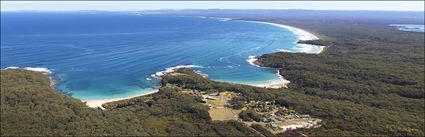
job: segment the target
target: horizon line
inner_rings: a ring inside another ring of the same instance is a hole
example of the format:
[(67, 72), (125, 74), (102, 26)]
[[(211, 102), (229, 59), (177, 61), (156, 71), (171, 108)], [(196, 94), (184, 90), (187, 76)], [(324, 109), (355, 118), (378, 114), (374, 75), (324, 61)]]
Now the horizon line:
[(278, 8), (272, 9), (260, 9), (262, 8), (256, 9), (240, 9), (222, 8), (218, 8), (200, 9), (192, 8), (188, 8), (186, 9), (157, 9), (143, 10), (139, 10), (133, 9), (135, 10), (95, 10), (97, 9), (89, 10), (91, 9), (83, 10), (85, 9), (79, 10), (0, 10), (0, 12), (23, 12), (27, 11), (42, 12), (74, 12), (89, 11), (108, 12), (132, 12), (151, 11), (175, 11), (194, 10), (287, 10), (310, 11), (377, 11), (396, 12), (424, 12), (424, 10), (378, 10), (344, 10), (340, 9), (336, 10), (316, 9), (276, 9)]

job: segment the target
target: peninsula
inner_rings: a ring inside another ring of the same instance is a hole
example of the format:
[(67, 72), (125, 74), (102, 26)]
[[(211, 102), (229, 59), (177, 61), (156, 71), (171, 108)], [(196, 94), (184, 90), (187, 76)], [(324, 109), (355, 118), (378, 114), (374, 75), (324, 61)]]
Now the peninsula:
[[(274, 50), (268, 50), (266, 46), (258, 48), (245, 42), (250, 47), (236, 52), (230, 56), (214, 52), (216, 59), (210, 62), (228, 63), (220, 66), (198, 65), (179, 61), (189, 58), (205, 63), (212, 54), (209, 50), (197, 50), (191, 54), (164, 54), (156, 58), (164, 57), (163, 62), (156, 62), (151, 57), (140, 54), (143, 50), (160, 51), (151, 47), (148, 42), (129, 48), (124, 45), (108, 45), (111, 49), (105, 50), (103, 45), (90, 49), (73, 45), (62, 45), (64, 56), (76, 51), (86, 58), (77, 58), (85, 61), (83, 65), (91, 65), (89, 59), (101, 56), (103, 64), (96, 64), (94, 68), (101, 68), (102, 73), (78, 67), (72, 68), (67, 74), (76, 74), (83, 73), (101, 79), (108, 84), (88, 82), (87, 77), (76, 77), (77, 82), (67, 79), (71, 75), (54, 75), (63, 68), (54, 69), (2, 66), (1, 75), (1, 136), (336, 136), (424, 136), (425, 93), (424, 52), (424, 33), (400, 30), (388, 24), (424, 24), (423, 12), (353, 11), (265, 10), (186, 10), (170, 11), (161, 11), (137, 12), (137, 16), (146, 16), (162, 20), (200, 21), (198, 25), (215, 23), (231, 29), (244, 30), (249, 27), (268, 37), (250, 37), (250, 30), (231, 34), (232, 39), (271, 44)], [(234, 77), (259, 74), (266, 77), (271, 72), (278, 81), (272, 81), (266, 85), (251, 85), (214, 80), (215, 73), (208, 73), (208, 69), (225, 70), (234, 73)], [(116, 96), (117, 87), (127, 87), (120, 90), (131, 92), (141, 89), (152, 88), (155, 82), (160, 83), (152, 92), (117, 99), (87, 100), (74, 98), (75, 94), (90, 96), (87, 91), (102, 84), (108, 86), (103, 95)], [(120, 41), (117, 37), (142, 39), (147, 35), (135, 33), (114, 32), (110, 33), (58, 34), (54, 37), (82, 37), (86, 43), (94, 42), (88, 38), (109, 38), (96, 42), (111, 43), (108, 39)], [(160, 65), (162, 71), (141, 75), (140, 61)], [(299, 45), (299, 52), (289, 52), (274, 48), (273, 42)], [(236, 28), (231, 20), (199, 20), (192, 17), (201, 17), (255, 21)], [(119, 70), (120, 77), (131, 79), (123, 82), (118, 79), (104, 78), (118, 66), (129, 65)], [(66, 86), (52, 88), (51, 76), (56, 76), (67, 80), (57, 82)], [(297, 39), (291, 43), (276, 40), (275, 33), (287, 36), (278, 38), (293, 40), (293, 34), (297, 34)], [(218, 30), (213, 30), (209, 38), (225, 39), (225, 35)], [(113, 17), (123, 19), (135, 17), (126, 12), (125, 16), (118, 15), (102, 14), (102, 17)], [(185, 38), (199, 39), (200, 31), (187, 32)], [(83, 62), (74, 58), (61, 59), (73, 63), (66, 62), (61, 65), (67, 66)], [(76, 90), (72, 96), (62, 94), (58, 88)], [(39, 50), (40, 54), (50, 50), (37, 45), (26, 50)], [(33, 42), (52, 39), (42, 39), (51, 36), (38, 34), (27, 38), (38, 37)], [(2, 49), (8, 50), (7, 57), (12, 57), (13, 48), (4, 46), (2, 33)], [(162, 40), (166, 43), (162, 50), (169, 50), (171, 41)], [(180, 34), (167, 40), (177, 41), (183, 39)], [(189, 53), (182, 47), (176, 47), (177, 53)], [(17, 59), (40, 59), (34, 56), (19, 58)], [(249, 57), (255, 53), (262, 53), (262, 50), (273, 51)], [(135, 57), (143, 56), (145, 60), (138, 60), (127, 56)], [(232, 71), (239, 67), (246, 67), (251, 69)], [(200, 41), (190, 41), (182, 44), (191, 45)], [(283, 28), (291, 31), (290, 35), (280, 30)], [(213, 45), (208, 45), (208, 49), (218, 48)], [(231, 63), (239, 63), (247, 66), (238, 66)], [(230, 48), (222, 51), (227, 52), (234, 51)], [(269, 38), (275, 42), (262, 41)], [(267, 25), (273, 25), (280, 28), (271, 28)], [(160, 30), (172, 34), (171, 30)], [(199, 48), (193, 45), (189, 50)], [(233, 45), (241, 49), (245, 46)], [(114, 54), (108, 54), (110, 50), (114, 50)], [(96, 17), (85, 14), (84, 17)], [(178, 64), (168, 66), (162, 64)], [(43, 61), (50, 61), (46, 57)]]

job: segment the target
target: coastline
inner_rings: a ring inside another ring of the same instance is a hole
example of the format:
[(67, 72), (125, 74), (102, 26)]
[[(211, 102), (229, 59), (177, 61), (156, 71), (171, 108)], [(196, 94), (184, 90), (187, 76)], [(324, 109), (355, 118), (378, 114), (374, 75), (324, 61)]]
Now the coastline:
[[(174, 72), (176, 70), (180, 68), (200, 68), (203, 66), (195, 65), (180, 65), (176, 66), (167, 68), (164, 69), (166, 70), (160, 71), (159, 71), (151, 75), (151, 77), (159, 79), (161, 79), (162, 76), (168, 73)], [(200, 74), (203, 75), (205, 74)]]
[(47, 68), (39, 67), (18, 67), (10, 66), (12, 67), (8, 67), (4, 68), (4, 70), (13, 69), (19, 69), (32, 71), (37, 72), (41, 72), (43, 74), (48, 75), (52, 74), (52, 71)]
[(259, 67), (263, 67), (257, 64), (259, 63), (256, 63), (258, 59), (257, 60), (257, 56), (249, 56), (249, 58), (247, 60), (248, 63), (254, 66)]
[[(319, 40), (319, 38), (313, 34), (309, 32), (302, 29), (291, 26), (278, 23), (269, 22), (265, 21), (261, 21), (249, 20), (233, 18), (214, 17), (206, 16), (188, 16), (191, 17), (195, 17), (212, 19), (216, 19), (222, 21), (234, 21), (249, 22), (254, 23), (265, 24), (274, 26), (289, 30), (290, 31), (297, 35), (297, 39), (295, 42), (297, 46), (298, 46), (300, 50), (296, 52), (312, 54), (319, 54), (323, 51), (326, 46), (322, 46), (309, 44), (303, 44), (297, 43), (298, 41), (303, 40)], [(288, 52), (288, 50), (279, 50), (283, 52)]]
[[(276, 26), (285, 29), (287, 29), (292, 32), (298, 37), (297, 41), (302, 40), (315, 40), (320, 39), (312, 34), (304, 30), (289, 26), (275, 23), (267, 22), (256, 21), (242, 20), (237, 20), (229, 18), (202, 17), (205, 18), (212, 18), (217, 19), (223, 21), (239, 21), (257, 23), (266, 24)], [(90, 107), (95, 108), (106, 109), (101, 106), (106, 103), (130, 99), (136, 97), (144, 96), (152, 94), (158, 92), (158, 89), (154, 89), (154, 90), (126, 97), (107, 99), (82, 100), (81, 101), (86, 103), (86, 105)], [(279, 69), (275, 69), (277, 70), (278, 79), (268, 80), (270, 81), (264, 81), (264, 83), (258, 84), (247, 84), (252, 86), (270, 88), (286, 88), (290, 81), (286, 80), (283, 76), (280, 75)], [(321, 46), (306, 44), (297, 44), (300, 48), (299, 52), (303, 52), (313, 54), (318, 54), (322, 52), (325, 46)], [(150, 75), (155, 78), (161, 79), (161, 76), (174, 71), (179, 68), (195, 68), (203, 66), (191, 65), (182, 65), (168, 68), (167, 67), (164, 71), (160, 71)], [(46, 68), (37, 68), (27, 67), (23, 68), (15, 67), (8, 67), (4, 69), (22, 69), (39, 72), (49, 75), (53, 72)], [(256, 56), (250, 56), (248, 60), (247, 60), (250, 64), (255, 66), (265, 68), (258, 64)], [(56, 83), (56, 82), (50, 76), (51, 86), (53, 89)]]
[(154, 90), (145, 93), (132, 96), (119, 98), (109, 99), (92, 100), (81, 100), (81, 101), (86, 103), (86, 105), (92, 108), (99, 108), (103, 110), (104, 110), (106, 109), (101, 106), (106, 103), (118, 101), (125, 100), (137, 97), (144, 96), (148, 95), (153, 94), (159, 91), (158, 89), (154, 89)]
[[(294, 27), (286, 25), (276, 23), (268, 22), (257, 21), (241, 20), (237, 20), (239, 21), (256, 23), (263, 24), (271, 25), (285, 29), (286, 29), (292, 32), (296, 35), (297, 35), (297, 39), (295, 42), (296, 44), (300, 49), (301, 50), (296, 52), (304, 53), (315, 54), (319, 54), (324, 50), (325, 46), (314, 45), (310, 44), (301, 44), (297, 43), (298, 41), (303, 40), (319, 40), (319, 38), (313, 34), (307, 31)], [(280, 50), (286, 52), (288, 51), (286, 50)]]
[[(154, 93), (158, 92), (158, 89), (154, 89), (154, 90), (140, 94), (135, 95), (126, 97), (109, 99), (93, 100), (81, 100), (81, 101), (86, 103), (86, 105), (92, 108), (100, 108), (104, 110), (105, 108), (102, 107), (103, 104), (116, 101), (124, 100), (136, 97), (149, 95)], [(52, 74), (52, 72), (51, 70), (47, 68), (37, 67), (15, 67), (11, 66), (13, 67), (7, 67), (2, 70), (14, 69), (18, 69), (31, 71), (38, 72), (42, 73), (44, 75), (48, 76), (48, 77), (50, 81), (50, 87), (53, 89), (55, 89), (55, 85), (57, 84), (56, 80), (51, 77), (50, 74)]]
[[(268, 22), (254, 21), (242, 20), (238, 20), (240, 21), (258, 23), (271, 25), (279, 27), (285, 29), (287, 29), (297, 35), (297, 39), (296, 43), (302, 49), (297, 52), (312, 54), (320, 54), (324, 50), (325, 46), (321, 46), (308, 44), (301, 44), (297, 43), (300, 40), (318, 40), (319, 38), (313, 34), (307, 31), (301, 29), (286, 25)], [(83, 100), (89, 107), (105, 109), (101, 106), (106, 103), (123, 100), (130, 99), (136, 97), (144, 96), (152, 94), (158, 92), (158, 89), (157, 89), (150, 92), (132, 96), (121, 98), (110, 99), (98, 100)], [(262, 84), (249, 84), (249, 85), (258, 87), (271, 88), (286, 88), (290, 81), (285, 79), (280, 73), (279, 69), (275, 69), (277, 70), (278, 80), (273, 82), (269, 81)], [(182, 68), (195, 68), (203, 66), (191, 65), (180, 65), (173, 67), (167, 68), (163, 71), (156, 72), (156, 73), (151, 75), (152, 77), (161, 79), (161, 75), (162, 76), (168, 73), (173, 72), (177, 69)], [(248, 63), (257, 67), (262, 67), (257, 62), (257, 56), (249, 56)], [(204, 17), (200, 18), (212, 18), (217, 19), (221, 21), (231, 21), (235, 19), (227, 18)], [(286, 52), (288, 51), (283, 51)]]
[[(309, 44), (302, 44), (298, 43), (298, 41), (303, 40), (318, 40), (319, 38), (313, 34), (307, 31), (294, 27), (286, 25), (276, 23), (268, 22), (257, 21), (243, 20), (237, 20), (239, 21), (257, 23), (271, 25), (286, 29), (292, 32), (296, 35), (297, 35), (296, 45), (301, 49), (297, 52), (301, 53), (314, 54), (319, 54), (323, 51), (326, 46), (322, 46)], [(270, 82), (268, 81), (262, 84), (252, 84), (252, 86), (270, 88), (287, 88), (287, 86), (290, 82), (291, 81), (285, 79), (280, 73), (279, 69), (277, 69), (277, 74), (279, 78), (279, 81), (274, 82)], [(256, 61), (258, 61), (257, 56), (250, 56), (247, 60), (248, 63), (257, 67), (263, 67)], [(288, 52), (290, 51), (284, 50), (279, 50), (282, 52)]]
[[(242, 19), (232, 18), (215, 17), (207, 16), (188, 16), (190, 17), (194, 17), (212, 19), (216, 19), (220, 21), (237, 21), (255, 23), (271, 25), (281, 28), (289, 30), (297, 36), (297, 40), (294, 42), (298, 48), (298, 52), (297, 50), (296, 53), (318, 54), (319, 54), (323, 51), (326, 46), (322, 46), (309, 44), (305, 44), (297, 43), (301, 40), (319, 40), (319, 38), (313, 34), (307, 31), (292, 26), (276, 23), (264, 21), (259, 21)], [(291, 81), (285, 79), (282, 75), (281, 76), (278, 68), (277, 70), (278, 80), (273, 80), (265, 81), (264, 83), (260, 84), (246, 84), (249, 85), (258, 87), (271, 88), (287, 88), (287, 86), (290, 82)], [(249, 56), (249, 57), (246, 61), (250, 64), (257, 67), (266, 68), (261, 66), (262, 65), (257, 62), (257, 56)], [(278, 50), (281, 52), (290, 52), (292, 51), (284, 50)]]
[[(90, 107), (95, 108), (99, 108), (103, 110), (106, 109), (101, 106), (106, 103), (118, 101), (125, 100), (137, 97), (150, 95), (155, 93), (159, 91), (159, 89), (154, 89), (154, 90), (147, 92), (126, 97), (109, 99), (104, 99), (86, 100), (81, 100), (84, 102)], [(180, 68), (192, 68), (201, 67), (203, 66), (191, 65), (178, 65), (180, 66), (170, 67), (165, 69), (165, 70), (157, 72), (151, 75), (151, 77), (159, 79), (166, 74), (169, 73), (173, 72)]]
[(287, 85), (291, 82), (288, 80), (284, 79), (284, 78), (280, 73), (279, 69), (275, 69), (277, 70), (277, 74), (279, 78), (278, 81), (273, 81), (271, 82), (269, 81), (265, 83), (261, 84), (253, 84), (252, 86), (260, 87), (269, 88), (275, 88), (273, 89), (282, 88), (287, 88)]
[(10, 66), (12, 67), (7, 67), (1, 70), (16, 69), (26, 70), (30, 71), (39, 72), (47, 76), (48, 76), (48, 77), (50, 81), (50, 86), (53, 90), (54, 89), (56, 88), (54, 87), (56, 84), (57, 83), (55, 79), (50, 76), (51, 73), (52, 75), (52, 71), (47, 68), (41, 67), (20, 67)]

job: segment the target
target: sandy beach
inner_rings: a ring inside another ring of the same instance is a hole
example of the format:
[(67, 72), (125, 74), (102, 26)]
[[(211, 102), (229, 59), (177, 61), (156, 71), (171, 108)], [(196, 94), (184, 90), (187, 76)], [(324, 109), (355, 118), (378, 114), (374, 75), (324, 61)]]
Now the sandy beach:
[[(243, 20), (228, 18), (214, 17), (210, 17), (200, 16), (200, 18), (208, 18), (217, 19), (221, 21), (235, 21), (250, 22), (255, 23), (266, 24), (275, 26), (286, 29), (292, 32), (296, 35), (297, 35), (297, 42), (300, 40), (318, 40), (319, 38), (313, 34), (307, 31), (294, 27), (286, 25), (276, 23), (268, 22), (257, 21)], [(318, 54), (322, 52), (325, 47), (326, 46), (322, 46), (307, 44), (297, 44), (300, 50), (298, 52), (314, 54)], [(281, 50), (284, 51), (288, 51), (286, 50)]]
[(104, 104), (110, 102), (118, 101), (123, 100), (130, 99), (135, 97), (144, 96), (158, 92), (158, 89), (156, 89), (154, 90), (153, 91), (141, 94), (127, 97), (120, 98), (108, 99), (92, 100), (83, 100), (81, 101), (86, 102), (86, 104), (90, 107), (94, 108), (98, 108), (98, 107), (102, 109), (106, 109), (101, 106)]
[[(296, 42), (300, 40), (318, 40), (319, 38), (313, 34), (307, 31), (301, 29), (286, 25), (268, 22), (254, 21), (247, 21), (243, 20), (241, 21), (247, 22), (258, 23), (262, 24), (266, 24), (276, 26), (281, 28), (286, 29), (294, 33), (297, 37), (298, 38)], [(298, 51), (304, 53), (317, 54), (321, 53), (325, 47), (326, 46), (322, 46), (307, 44), (297, 44), (300, 50)], [(286, 50), (281, 50), (284, 51)]]
[[(102, 107), (102, 103), (103, 104), (110, 102), (118, 101), (123, 100), (130, 99), (135, 97), (144, 96), (158, 92), (158, 89), (156, 89), (149, 92), (140, 94), (132, 96), (120, 98), (109, 99), (91, 100), (84, 100), (82, 101), (87, 103), (86, 104), (90, 107), (96, 108), (98, 107), (102, 109), (106, 109)], [(178, 66), (167, 68), (163, 71), (155, 72), (157, 73), (150, 75), (155, 78), (161, 79), (161, 77), (168, 73), (174, 72), (176, 70), (180, 68), (195, 68), (200, 67), (202, 66), (192, 65), (180, 65)]]
[[(256, 21), (234, 20), (227, 18), (214, 18), (223, 21), (240, 21), (258, 23), (271, 25), (275, 26), (292, 31), (296, 35), (298, 36), (298, 40), (317, 40), (318, 37), (304, 30), (290, 26), (275, 23)], [(119, 101), (141, 96), (152, 94), (158, 91), (158, 89), (148, 92), (126, 97), (110, 99), (83, 100), (82, 101), (86, 103), (89, 107), (95, 108), (99, 108), (104, 109), (101, 105), (110, 102)], [(263, 83), (259, 84), (250, 84), (253, 86), (271, 88), (286, 88), (289, 81), (283, 78), (277, 70), (278, 79), (267, 81)], [(314, 54), (318, 54), (324, 50), (324, 46), (319, 46), (307, 44), (296, 44), (300, 47), (299, 52)], [(150, 75), (155, 78), (160, 78), (167, 73), (172, 72), (179, 68), (195, 68), (203, 66), (189, 65), (182, 65), (178, 66), (167, 68), (163, 71), (155, 72), (157, 73)], [(52, 71), (46, 68), (37, 68), (27, 67), (23, 68), (15, 67), (8, 67), (7, 69), (22, 69), (34, 71), (38, 72), (42, 72), (44, 74), (48, 75), (52, 74)], [(250, 56), (247, 61), (252, 65), (257, 67), (261, 67), (256, 63), (257, 59), (256, 56)], [(55, 82), (51, 77), (51, 87), (54, 87)]]
[[(249, 22), (265, 24), (276, 26), (281, 28), (286, 29), (294, 33), (298, 38), (296, 42), (300, 40), (318, 40), (319, 38), (313, 34), (307, 31), (301, 29), (286, 25), (274, 23), (257, 21), (248, 21), (242, 20), (245, 22)], [(291, 82), (285, 79), (280, 75), (279, 70), (277, 70), (277, 74), (279, 78), (279, 80), (270, 82), (270, 81), (266, 82), (263, 84), (253, 84), (252, 86), (262, 87), (271, 88), (287, 88), (287, 84)], [(315, 54), (319, 54), (324, 50), (325, 46), (321, 46), (308, 44), (296, 44), (299, 48), (299, 52), (304, 53)], [(247, 62), (254, 66), (261, 67), (256, 63), (257, 59), (256, 56), (250, 56), (248, 57)], [(280, 50), (284, 52), (289, 52), (286, 50)]]
[[(102, 104), (106, 103), (111, 102), (128, 99), (136, 97), (143, 96), (155, 93), (159, 90), (156, 89), (149, 92), (137, 95), (127, 97), (111, 99), (90, 100), (81, 100), (84, 102), (90, 107), (94, 108), (98, 108), (104, 109), (102, 106)], [(52, 74), (52, 71), (47, 68), (35, 67), (26, 67), (22, 68), (18, 67), (8, 67), (4, 69), (6, 70), (9, 69), (22, 69), (31, 71), (40, 72), (46, 75), (48, 75)], [(56, 83), (56, 82), (53, 78), (49, 76), (51, 89), (52, 87), (53, 89)]]
[(281, 76), (279, 71), (277, 68), (277, 74), (279, 78), (279, 80), (275, 81), (270, 81), (263, 84), (256, 84), (252, 86), (256, 86), (259, 87), (272, 88), (287, 88), (287, 86), (290, 82), (290, 81), (283, 78), (283, 76)]
[[(277, 75), (279, 78), (280, 79), (276, 80), (267, 81), (261, 84), (248, 84), (250, 85), (258, 87), (273, 88), (283, 88), (281, 87), (287, 88), (287, 84), (288, 84), (291, 82), (283, 78), (280, 74), (279, 70), (277, 68)], [(259, 65), (258, 65), (256, 61), (258, 60), (256, 56), (249, 56), (249, 59), (247, 60), (250, 64), (255, 66), (258, 67), (263, 67)]]

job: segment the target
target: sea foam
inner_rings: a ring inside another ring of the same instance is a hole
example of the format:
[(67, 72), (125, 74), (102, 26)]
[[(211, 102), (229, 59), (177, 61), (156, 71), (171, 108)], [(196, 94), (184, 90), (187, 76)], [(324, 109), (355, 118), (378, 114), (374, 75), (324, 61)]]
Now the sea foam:
[(40, 72), (48, 74), (50, 74), (53, 72), (47, 68), (39, 67), (23, 67), (23, 68), (11, 66), (12, 67), (7, 67), (3, 70), (14, 69), (22, 69), (31, 71)]
[[(255, 23), (264, 24), (270, 25), (286, 29), (294, 33), (297, 37), (297, 41), (302, 40), (318, 40), (319, 38), (313, 34), (301, 29), (286, 25), (279, 24), (275, 23), (265, 22), (258, 21), (254, 21), (236, 20), (238, 21)], [(325, 47), (326, 46), (321, 46), (309, 44), (297, 44), (297, 48), (298, 47), (296, 52), (306, 53), (313, 54), (318, 54), (322, 52)]]
[(196, 65), (178, 65), (180, 66), (170, 67), (165, 69), (165, 70), (157, 72), (151, 75), (151, 76), (159, 79), (166, 74), (169, 73), (173, 72), (180, 68), (202, 68), (202, 66)]
[[(296, 42), (300, 40), (316, 40), (320, 39), (316, 36), (304, 30), (290, 26), (275, 23), (256, 21), (246, 21), (242, 20), (242, 21), (247, 22), (257, 23), (271, 25), (286, 29), (292, 32), (297, 36), (297, 40)], [(325, 46), (321, 46), (309, 44), (295, 44), (298, 46), (295, 48), (296, 52), (306, 53), (313, 54), (318, 54), (322, 52)], [(264, 84), (258, 84), (253, 86), (255, 86), (273, 88), (279, 88), (283, 86), (280, 85), (284, 85), (283, 87), (286, 87), (286, 85), (291, 82), (287, 80), (280, 74), (279, 70), (277, 70), (278, 80), (273, 81), (269, 81)], [(256, 56), (249, 56), (247, 60), (248, 63), (257, 67), (262, 67), (254, 63), (258, 60)], [(285, 52), (290, 52), (289, 50), (279, 49), (277, 50)]]
[(254, 63), (258, 60), (256, 56), (248, 56), (250, 57), (246, 60), (248, 63), (257, 67), (262, 67)]

